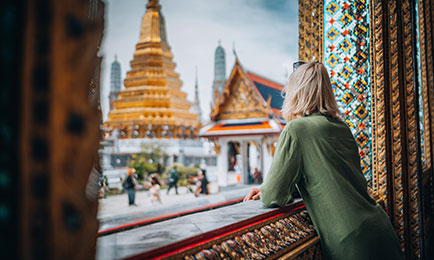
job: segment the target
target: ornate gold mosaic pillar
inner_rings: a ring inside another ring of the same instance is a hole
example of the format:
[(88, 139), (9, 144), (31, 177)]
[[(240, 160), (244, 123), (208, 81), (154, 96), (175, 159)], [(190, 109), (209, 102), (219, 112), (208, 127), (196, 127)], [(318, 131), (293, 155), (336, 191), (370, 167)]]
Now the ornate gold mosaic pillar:
[(424, 128), (428, 130), (426, 136), (424, 134), (426, 146), (426, 154), (432, 155), (429, 159), (427, 156), (427, 167), (431, 167), (431, 173), (434, 168), (434, 156), (433, 152), (434, 144), (434, 122), (433, 118), (434, 114), (434, 64), (433, 53), (434, 43), (433, 34), (434, 18), (433, 20), (434, 4), (429, 0), (418, 0), (419, 13), (419, 17), (420, 39), (422, 80), (423, 102), (423, 107), (426, 112), (424, 116)]
[(381, 200), (383, 205), (387, 208), (391, 201), (386, 199), (389, 191), (387, 189), (387, 169), (388, 169), (386, 156), (388, 143), (386, 139), (386, 125), (389, 120), (389, 116), (386, 112), (386, 95), (388, 95), (385, 90), (387, 84), (384, 73), (381, 73), (385, 68), (388, 57), (383, 48), (384, 43), (383, 38), (379, 37), (383, 34), (383, 7), (381, 3), (370, 4), (370, 20), (372, 21), (370, 26), (371, 42), (370, 48), (371, 68), (371, 107), (372, 133), (372, 152), (373, 156), (372, 163), (372, 189), (374, 194), (377, 195), (377, 201)]
[[(420, 107), (422, 108), (421, 115), (421, 121), (423, 129), (422, 135), (424, 158), (422, 168), (423, 168), (421, 181), (422, 191), (422, 204), (424, 227), (424, 235), (425, 241), (429, 241), (429, 237), (433, 230), (434, 196), (433, 173), (433, 124), (434, 106), (433, 102), (434, 98), (433, 94), (434, 90), (433, 59), (433, 32), (432, 32), (434, 7), (432, 1), (426, 0), (417, 0), (419, 38), (418, 38), (420, 57), (420, 84), (421, 90)], [(430, 245), (424, 246), (428, 249)]]
[[(330, 72), (333, 88), (345, 121), (352, 130), (360, 149), (361, 163), (373, 195), (385, 208), (400, 239), (404, 254), (407, 259), (419, 259), (424, 257), (423, 242), (427, 223), (424, 221), (432, 215), (432, 206), (433, 130), (434, 126), (432, 118), (433, 113), (434, 87), (432, 50), (433, 46), (432, 24), (433, 2), (428, 0), (410, 0), (388, 1), (373, 0), (339, 1), (324, 0), (320, 2), (299, 1), (300, 60), (309, 61), (318, 56)], [(322, 14), (318, 14), (315, 8), (318, 4), (323, 7)], [(321, 37), (313, 37), (319, 33)], [(318, 49), (322, 54), (315, 53)]]
[(431, 133), (431, 167), (431, 171), (434, 171), (434, 135), (434, 118), (433, 120), (434, 112), (434, 61), (433, 57), (434, 39), (434, 34), (433, 30), (434, 22), (434, 3), (429, 0), (420, 1), (424, 3), (423, 4), (423, 10), (425, 30), (426, 56), (427, 68), (428, 94), (429, 104)]
[[(418, 82), (417, 41), (415, 1), (406, 0), (396, 1), (390, 1), (370, 0), (371, 18), (371, 70), (372, 90), (373, 141), (373, 174), (378, 185), (376, 190), (378, 195), (385, 200), (385, 204), (393, 225), (400, 239), (405, 259), (420, 259), (423, 255), (422, 247), (423, 227), (421, 196), (422, 157), (420, 148), (421, 141), (420, 136), (419, 115)], [(422, 100), (427, 99), (425, 95), (426, 91), (422, 91)], [(430, 150), (424, 149), (425, 155), (430, 154)], [(422, 79), (422, 88), (425, 83)], [(422, 76), (427, 72), (421, 72)], [(425, 121), (423, 126), (428, 125)], [(425, 52), (421, 56), (425, 57)]]
[(299, 1), (299, 61), (322, 61), (323, 57), (323, 12), (324, 0), (313, 0), (311, 1)]
[(431, 28), (426, 27), (426, 23), (428, 19), (425, 18), (425, 11), (427, 11), (427, 1), (423, 0), (417, 1), (418, 7), (418, 19), (419, 37), (418, 37), (420, 56), (420, 79), (421, 107), (423, 112), (421, 118), (421, 122), (424, 130), (423, 139), (424, 147), (423, 145), (424, 159), (425, 159), (423, 168), (432, 167), (431, 164), (432, 159), (431, 156), (432, 147), (431, 138), (431, 130), (430, 109), (429, 86), (433, 86), (432, 77), (432, 66), (428, 66), (430, 61), (432, 64), (432, 50), (429, 46), (433, 40), (426, 35), (431, 35)]

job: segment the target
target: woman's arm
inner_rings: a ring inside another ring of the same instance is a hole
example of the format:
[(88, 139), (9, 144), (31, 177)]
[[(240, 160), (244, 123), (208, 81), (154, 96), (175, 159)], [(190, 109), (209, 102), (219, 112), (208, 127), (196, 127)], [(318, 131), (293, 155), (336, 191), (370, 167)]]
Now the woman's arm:
[(260, 194), (261, 199), (265, 207), (271, 207), (275, 206), (282, 207), (292, 200), (291, 194), (296, 183), (300, 180), (302, 169), (302, 148), (291, 133), (288, 125), (281, 134), (278, 141), (271, 167), (264, 182), (261, 187)]

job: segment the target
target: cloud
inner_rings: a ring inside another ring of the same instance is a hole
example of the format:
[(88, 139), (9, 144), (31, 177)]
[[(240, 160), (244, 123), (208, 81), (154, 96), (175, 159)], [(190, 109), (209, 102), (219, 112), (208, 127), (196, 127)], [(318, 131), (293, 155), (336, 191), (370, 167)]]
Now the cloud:
[[(165, 18), (169, 44), (174, 55), (174, 61), (178, 64), (176, 69), (184, 84), (182, 89), (187, 92), (189, 100), (194, 100), (195, 67), (198, 66), (200, 100), (203, 113), (207, 119), (210, 111), (211, 93), (214, 71), (214, 52), (220, 39), (226, 52), (226, 73), (230, 73), (234, 62), (233, 45), (242, 64), (246, 70), (251, 70), (279, 82), (284, 83), (288, 65), (298, 58), (298, 12), (297, 1), (270, 0), (221, 0), (217, 1), (205, 0), (161, 0), (162, 11)], [(122, 76), (124, 80), (139, 37), (141, 18), (145, 11), (145, 4), (143, 0), (107, 0), (106, 29), (101, 53), (105, 58), (103, 62), (102, 75), (103, 97), (108, 96), (110, 85), (110, 65), (117, 53), (122, 69)], [(107, 97), (103, 102), (103, 109), (106, 116), (108, 105)]]

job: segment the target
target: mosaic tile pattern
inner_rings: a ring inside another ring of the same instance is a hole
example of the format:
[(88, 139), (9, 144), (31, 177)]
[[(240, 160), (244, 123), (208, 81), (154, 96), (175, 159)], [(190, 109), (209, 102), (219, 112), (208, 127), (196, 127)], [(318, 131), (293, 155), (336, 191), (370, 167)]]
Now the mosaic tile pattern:
[(371, 152), (370, 101), (369, 74), (369, 41), (368, 28), (369, 10), (367, 0), (361, 0), (349, 1), (341, 0), (324, 0), (324, 58), (323, 63), (330, 72), (333, 90), (335, 95), (344, 120), (349, 126), (354, 136), (359, 147), (360, 153), (362, 170), (370, 185), (372, 176), (371, 167)]

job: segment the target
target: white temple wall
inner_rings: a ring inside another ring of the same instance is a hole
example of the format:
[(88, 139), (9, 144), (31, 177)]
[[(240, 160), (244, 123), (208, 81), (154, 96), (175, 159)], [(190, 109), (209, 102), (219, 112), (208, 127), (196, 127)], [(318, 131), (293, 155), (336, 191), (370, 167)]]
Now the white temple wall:
[(261, 170), (260, 164), (261, 164), (260, 160), (261, 160), (259, 153), (255, 145), (251, 145), (249, 148), (249, 164), (250, 168), (252, 171), (256, 168), (259, 168), (257, 169)]
[(220, 147), (220, 153), (217, 158), (218, 183), (220, 187), (221, 186), (224, 187), (228, 185), (228, 149), (229, 151), (228, 144), (228, 140), (223, 138), (218, 139), (218, 143)]
[(268, 151), (267, 146), (265, 142), (262, 143), (262, 148), (263, 154), (262, 152), (263, 158), (263, 180), (265, 180), (267, 176), (267, 174), (270, 168), (273, 158), (272, 153), (271, 155), (271, 151), (272, 150)]
[(244, 184), (248, 184), (248, 174), (249, 176), (248, 167), (249, 163), (248, 150), (248, 146), (249, 140), (243, 140), (241, 143), (240, 151), (242, 158), (241, 180), (241, 183)]
[(215, 153), (207, 146), (205, 146), (203, 141), (190, 140), (176, 139), (159, 139), (137, 138), (132, 139), (121, 139), (118, 141), (119, 149), (119, 153), (138, 153), (142, 152), (142, 145), (159, 143), (164, 146), (168, 156), (175, 155), (179, 156), (180, 150), (184, 155), (197, 156), (201, 156)]

